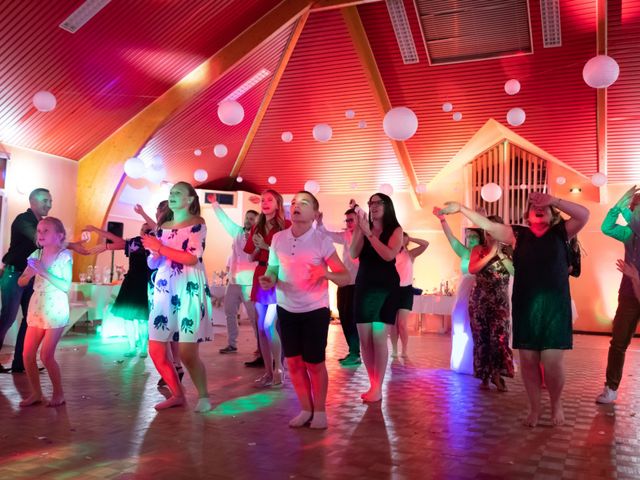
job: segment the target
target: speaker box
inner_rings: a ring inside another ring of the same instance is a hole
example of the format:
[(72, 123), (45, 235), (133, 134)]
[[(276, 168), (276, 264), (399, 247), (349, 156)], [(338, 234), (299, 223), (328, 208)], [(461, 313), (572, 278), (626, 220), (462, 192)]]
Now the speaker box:
[[(124, 224), (121, 222), (115, 222), (109, 221), (107, 225), (107, 231), (117, 236), (122, 238), (123, 236), (123, 230)], [(114, 243), (108, 239), (107, 238), (107, 243)]]

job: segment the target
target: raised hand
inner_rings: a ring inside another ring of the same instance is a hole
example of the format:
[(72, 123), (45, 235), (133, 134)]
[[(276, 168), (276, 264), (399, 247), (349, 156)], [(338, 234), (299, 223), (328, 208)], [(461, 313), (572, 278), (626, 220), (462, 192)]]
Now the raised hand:
[(445, 215), (441, 213), (441, 208), (437, 206), (434, 206), (432, 212), (440, 221), (445, 220)]
[(144, 213), (144, 209), (143, 208), (140, 204), (135, 204), (133, 208), (135, 213), (141, 215)]
[(153, 252), (158, 252), (162, 246), (162, 242), (156, 237), (151, 235), (143, 235), (142, 238), (142, 242), (145, 248), (146, 249)]
[(631, 279), (640, 280), (640, 274), (636, 266), (625, 262), (621, 259), (618, 259), (616, 264), (618, 271), (631, 278)]
[(445, 202), (444, 207), (440, 209), (440, 213), (441, 215), (445, 215), (454, 214), (460, 212), (461, 206), (459, 202), (453, 201), (447, 201), (449, 202)]
[(541, 192), (531, 192), (529, 196), (529, 202), (535, 207), (545, 207), (553, 205), (555, 197)]
[(371, 229), (370, 228), (368, 219), (364, 216), (360, 215), (358, 215), (358, 219), (357, 224), (358, 228), (362, 231), (363, 235), (367, 237), (372, 234), (371, 233)]
[(623, 194), (621, 198), (617, 201), (616, 206), (619, 209), (628, 208), (635, 194), (636, 194), (640, 191), (636, 185), (634, 185), (627, 191)]
[(268, 249), (268, 245), (264, 240), (263, 236), (262, 235), (258, 233), (254, 233), (253, 238), (253, 242), (255, 246), (256, 247), (260, 249)]

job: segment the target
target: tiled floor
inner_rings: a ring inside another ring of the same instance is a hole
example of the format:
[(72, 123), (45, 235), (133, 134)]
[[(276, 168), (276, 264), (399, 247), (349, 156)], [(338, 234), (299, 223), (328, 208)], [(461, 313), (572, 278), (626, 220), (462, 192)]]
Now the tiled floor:
[[(95, 338), (78, 335), (64, 339), (57, 357), (63, 369), (67, 405), (56, 410), (39, 406), (21, 410), (17, 404), (26, 391), (25, 375), (0, 375), (0, 479), (183, 479), (305, 479), (310, 478), (341, 479), (431, 478), (528, 479), (640, 478), (640, 373), (640, 340), (634, 340), (627, 356), (625, 375), (616, 406), (595, 406), (593, 399), (602, 386), (608, 337), (575, 336), (575, 349), (567, 355), (568, 375), (565, 398), (566, 426), (553, 428), (546, 413), (540, 426), (532, 430), (519, 425), (526, 404), (521, 379), (509, 380), (510, 392), (480, 391), (476, 379), (448, 371), (449, 337), (432, 334), (411, 337), (412, 361), (392, 363), (388, 370), (384, 402), (376, 405), (363, 405), (358, 397), (367, 384), (364, 368), (341, 368), (336, 360), (345, 350), (339, 328), (332, 325), (328, 350), (330, 385), (328, 412), (331, 427), (326, 431), (287, 428), (287, 420), (299, 411), (290, 385), (282, 390), (255, 390), (250, 384), (259, 371), (242, 366), (252, 351), (248, 326), (242, 330), (243, 343), (238, 355), (219, 355), (216, 350), (225, 344), (224, 333), (203, 348), (215, 410), (204, 416), (183, 408), (157, 413), (151, 406), (163, 398), (155, 386), (158, 376), (149, 360), (123, 359), (124, 343), (104, 344)], [(185, 377), (190, 398), (194, 404), (194, 388)]]

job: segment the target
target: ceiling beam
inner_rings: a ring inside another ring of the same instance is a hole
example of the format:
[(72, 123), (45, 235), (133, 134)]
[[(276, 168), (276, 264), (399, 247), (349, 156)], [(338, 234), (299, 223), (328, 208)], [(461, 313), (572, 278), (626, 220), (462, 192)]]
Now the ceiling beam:
[[(597, 142), (598, 172), (608, 175), (608, 149), (607, 126), (607, 88), (601, 88), (596, 90), (596, 118)], [(607, 0), (597, 0), (597, 29), (596, 33), (597, 39), (597, 55), (607, 55), (607, 30), (608, 26), (607, 11)], [(600, 203), (607, 202), (606, 187), (600, 187)]]
[(379, 2), (384, 0), (316, 0), (312, 8), (312, 12), (331, 10), (354, 6)]
[[(350, 6), (342, 9), (341, 11), (356, 51), (364, 68), (367, 79), (377, 105), (383, 117), (392, 107), (386, 89), (360, 17), (356, 6)], [(409, 183), (411, 196), (416, 206), (423, 206), (423, 195), (417, 193), (418, 180), (405, 142), (388, 139), (391, 143), (401, 168)]]
[[(176, 112), (185, 107), (199, 95), (212, 85), (261, 45), (268, 41), (311, 9), (312, 0), (284, 0), (276, 6), (216, 53), (196, 68), (118, 129), (79, 161), (77, 185), (77, 198), (75, 222), (75, 230), (77, 237), (85, 225), (98, 223), (104, 225), (110, 208), (124, 182), (123, 165), (126, 159), (138, 154), (149, 140)], [(93, 263), (94, 257), (77, 256), (74, 266), (74, 272), (83, 271), (86, 266)]]
[(273, 76), (249, 131), (245, 139), (235, 162), (230, 173), (230, 182), (231, 186), (240, 172), (251, 146), (278, 86), (303, 30), (309, 15), (308, 10), (300, 16), (283, 53), (278, 67)]

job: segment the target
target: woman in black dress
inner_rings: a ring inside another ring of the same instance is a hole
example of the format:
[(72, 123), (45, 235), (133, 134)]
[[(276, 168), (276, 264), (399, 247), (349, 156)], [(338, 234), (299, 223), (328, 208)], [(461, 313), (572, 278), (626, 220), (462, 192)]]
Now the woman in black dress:
[(361, 209), (358, 214), (358, 224), (354, 231), (350, 248), (351, 257), (359, 259), (359, 269), (356, 277), (354, 299), (354, 314), (360, 339), (362, 355), (370, 382), (370, 389), (360, 397), (366, 402), (376, 402), (382, 399), (382, 387), (388, 359), (387, 340), (389, 325), (394, 325), (398, 308), (399, 276), (395, 266), (395, 259), (402, 246), (403, 232), (397, 220), (391, 198), (381, 193), (376, 193), (369, 198), (369, 211), (368, 219)]
[(87, 226), (84, 230), (96, 233), (99, 237), (108, 239), (111, 243), (102, 243), (91, 249), (91, 254), (98, 254), (107, 250), (124, 250), (126, 255), (129, 259), (129, 268), (111, 310), (111, 314), (124, 320), (125, 329), (130, 349), (125, 353), (125, 357), (133, 357), (138, 353), (141, 358), (146, 358), (148, 350), (148, 321), (149, 311), (148, 288), (150, 277), (150, 271), (147, 265), (147, 259), (148, 253), (143, 246), (141, 237), (150, 233), (153, 228), (145, 222), (141, 228), (140, 235), (129, 239), (124, 239), (107, 231), (99, 229), (91, 225)]
[[(565, 423), (561, 397), (565, 378), (563, 355), (565, 350), (572, 348), (572, 322), (566, 247), (567, 240), (574, 237), (587, 223), (590, 212), (583, 206), (539, 192), (531, 192), (525, 216), (526, 226), (509, 226), (494, 222), (456, 202), (448, 202), (442, 210), (444, 214), (461, 213), (493, 236), (497, 241), (514, 246), (514, 283), (512, 299), (513, 347), (519, 349), (523, 380), (528, 397), (529, 410), (523, 424), (533, 427), (537, 425), (540, 414), (540, 402), (542, 382), (540, 364), (544, 367), (546, 385), (550, 395), (553, 425)], [(570, 216), (565, 222), (561, 221), (559, 211)]]

